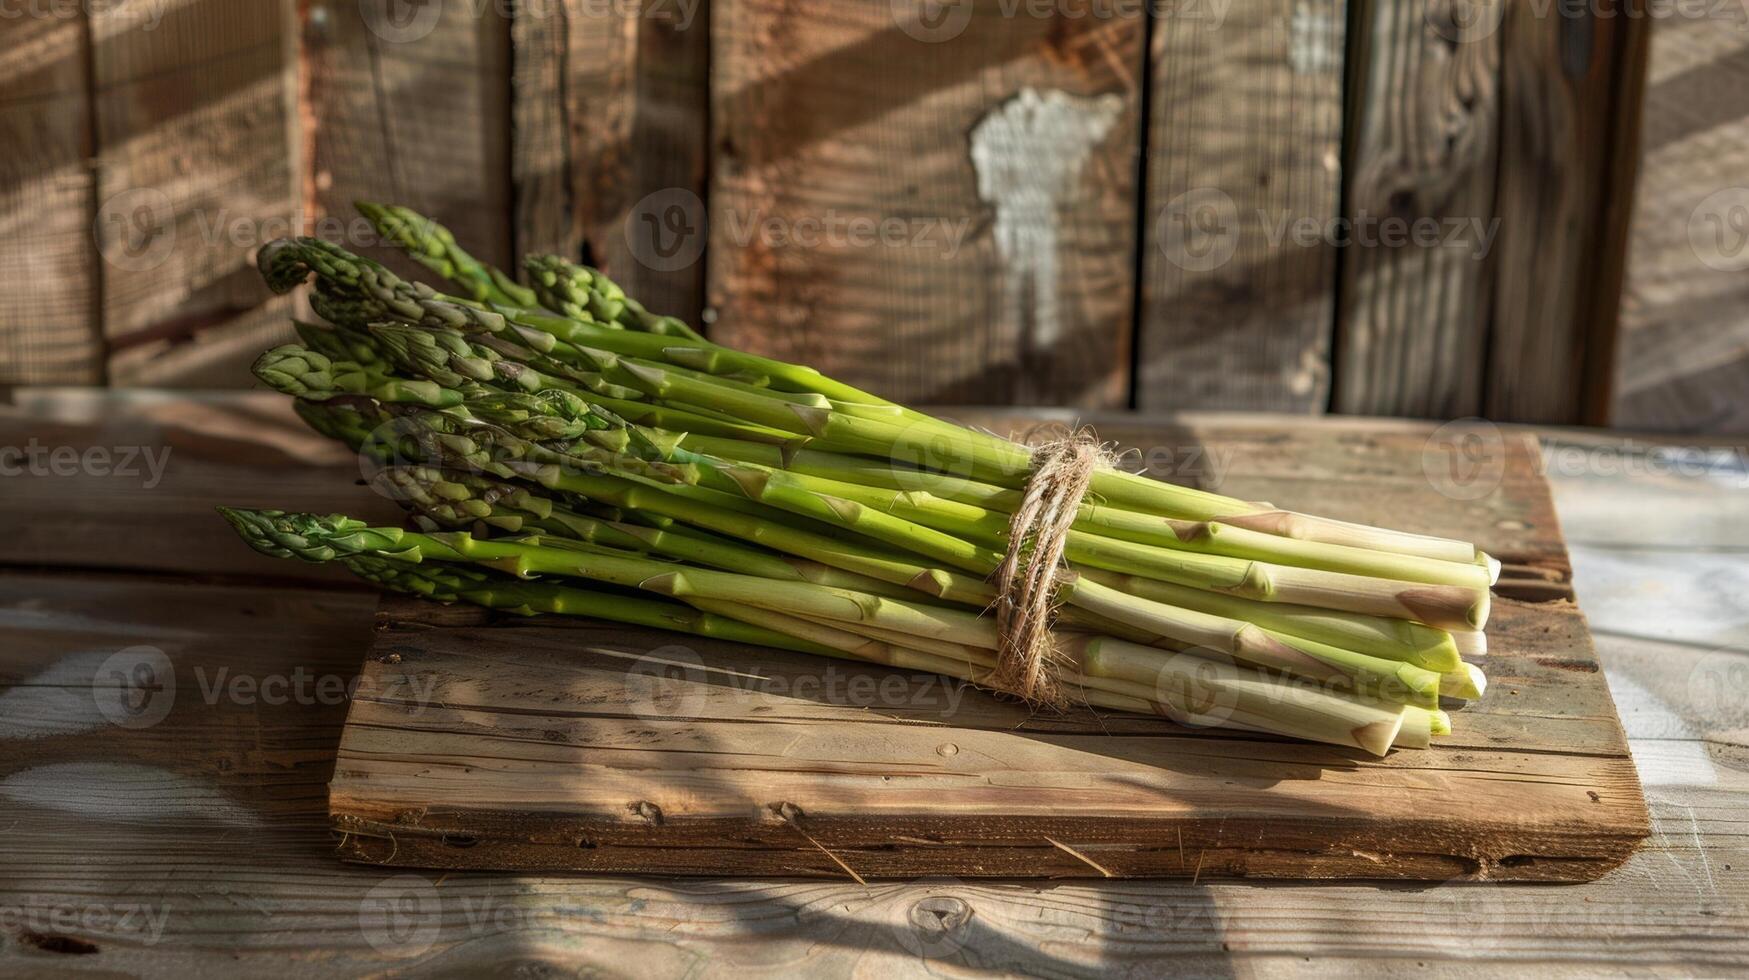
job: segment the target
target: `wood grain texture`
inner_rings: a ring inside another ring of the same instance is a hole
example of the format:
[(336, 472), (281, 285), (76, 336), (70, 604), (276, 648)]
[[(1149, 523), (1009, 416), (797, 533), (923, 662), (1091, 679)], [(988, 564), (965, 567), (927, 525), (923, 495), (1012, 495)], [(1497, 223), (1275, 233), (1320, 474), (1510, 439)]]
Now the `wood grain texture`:
[(103, 326), (110, 350), (109, 379), (123, 385), (248, 386), (246, 368), (256, 352), (291, 334), (285, 320), (290, 301), (273, 298), (254, 268), (253, 252), (261, 243), (295, 228), (296, 188), (291, 105), (296, 70), (288, 48), (292, 30), (290, 0), (239, 4), (217, 0), (174, 4), (111, 4), (92, 11), (99, 199), (96, 229), (103, 256)]
[[(1653, 25), (1642, 143), (1642, 159), (1631, 232), (1627, 285), (1623, 303), (1612, 420), (1618, 425), (1649, 430), (1700, 432), (1749, 432), (1749, 286), (1741, 272), (1749, 266), (1749, 194), (1741, 190), (1749, 149), (1749, 112), (1741, 97), (1749, 83), (1749, 31), (1725, 29), (1716, 17), (1675, 17)], [(1716, 14), (1744, 16), (1741, 10), (1718, 8)]]
[[(750, 880), (420, 873), (335, 862), (325, 796), (345, 706), (231, 698), (234, 678), (355, 677), (373, 599), (281, 587), (266, 589), (120, 576), (30, 573), (0, 576), (0, 721), (80, 718), (96, 724), (0, 731), (0, 909), (0, 973), (28, 977), (71, 967), (117, 974), (189, 979), (400, 971), (485, 975), (551, 973), (738, 975), (784, 971), (833, 976), (994, 971), (1058, 977), (1303, 975), (1308, 962), (1343, 976), (1456, 978), (1527, 971), (1555, 977), (1736, 975), (1749, 969), (1749, 778), (1744, 735), (1701, 682), (1707, 653), (1664, 642), (1630, 646), (1600, 631), (1599, 650), (1643, 772), (1663, 772), (1647, 782), (1653, 833), (1628, 863), (1596, 883), (1548, 889), (1476, 882), (1267, 886), (1214, 880), (1007, 882), (934, 877), (864, 886), (833, 880)], [(1630, 507), (1658, 520), (1659, 542), (1695, 553), (1740, 527), (1734, 495), (1713, 480), (1665, 478), (1651, 507), (1640, 474), (1591, 475), (1581, 494), (1560, 466), (1550, 469), (1569, 539), (1639, 545), (1642, 525), (1615, 518)], [(120, 728), (96, 713), (87, 660), (140, 644), (159, 645), (176, 667), (176, 707), (153, 728)], [(1660, 621), (1655, 572), (1623, 563), (1586, 568), (1580, 551), (1578, 577), (1594, 626), (1610, 629), (1603, 587), (1642, 597), (1625, 615)], [(132, 399), (100, 394), (48, 416), (84, 426), (83, 441), (140, 410)], [(96, 515), (80, 537), (127, 536), (154, 519), (150, 509)], [(284, 474), (233, 472), (232, 497), (270, 499)], [(257, 400), (224, 396), (206, 411), (228, 403), (243, 440)], [(1712, 768), (1648, 765), (1698, 753)], [(1636, 584), (1609, 578), (1629, 566), (1647, 574)], [(1262, 445), (1268, 419), (1246, 424)], [(1359, 422), (1320, 423), (1343, 432)]]
[(641, 0), (609, 5), (591, 0), (552, 0), (520, 8), (515, 19), (515, 149), (513, 162), (518, 255), (551, 253), (598, 265), (650, 309), (699, 325), (704, 311), (704, 202), (710, 129), (708, 119), (710, 6), (703, 0)]
[[(390, 600), (363, 679), (381, 695), (353, 705), (330, 790), (331, 813), (349, 859), (413, 867), (885, 877), (1003, 875), (1592, 880), (1622, 862), (1648, 830), (1638, 782), (1582, 617), (1559, 589), (1566, 579), (1563, 549), (1533, 440), (1502, 441), (1503, 471), (1487, 497), (1516, 501), (1485, 540), (1505, 539), (1503, 593), (1528, 573), (1550, 582), (1531, 602), (1500, 598), (1490, 625), (1490, 695), (1456, 717), (1456, 733), (1428, 752), (1400, 751), (1380, 761), (1332, 748), (1210, 730), (1192, 731), (1159, 719), (1078, 713), (1052, 718), (920, 675), (589, 623), (537, 620), (521, 629), (460, 627), (426, 603)], [(1271, 448), (1296, 475), (1296, 494), (1276, 501), (1300, 510), (1352, 486), (1319, 486), (1329, 444), (1288, 433)], [(1394, 494), (1420, 514), (1398, 526), (1423, 533), (1458, 534), (1463, 528), (1437, 523), (1440, 495), (1422, 474), (1419, 485), (1373, 480), (1366, 507)], [(1355, 429), (1349, 445), (1369, 442), (1400, 471), (1425, 470), (1428, 440), (1382, 440)], [(1122, 444), (1138, 450), (1179, 436), (1158, 432)], [(1218, 428), (1203, 435), (1211, 451), (1225, 446)]]
[(0, 157), (0, 278), (14, 285), (10, 301), (0, 306), (0, 384), (98, 383), (103, 375), (102, 340), (98, 314), (97, 252), (91, 230), (96, 211), (93, 189), (88, 21), (78, 9), (69, 16), (10, 16), (0, 19), (0, 144), (8, 148)]
[(1501, 129), (1496, 205), (1502, 218), (1484, 416), (1505, 421), (1602, 424), (1586, 406), (1605, 403), (1614, 368), (1609, 362), (1620, 291), (1617, 228), (1632, 200), (1631, 173), (1624, 173), (1622, 146), (1633, 146), (1632, 105), (1638, 104), (1643, 32), (1649, 29), (1649, 17), (1625, 15), (1641, 0), (1616, 0), (1599, 6), (1509, 3), (1502, 28)]
[(741, 0), (716, 7), (712, 35), (713, 146), (708, 286), (716, 339), (733, 346), (815, 365), (830, 375), (894, 399), (943, 403), (1123, 405), (1127, 398), (1143, 23), (1135, 8), (1119, 15), (1069, 17), (1039, 5), (955, 4), (940, 22), (916, 17), (939, 6), (865, 2), (819, 5), (783, 0)]
[(483, 261), (509, 267), (512, 257), (510, 154), (511, 145), (509, 24), (504, 3), (363, 0), (356, 3), (306, 3), (302, 9), (305, 138), (313, 163), (308, 208), (315, 231), (385, 263), (404, 276), (430, 280), (431, 274), (386, 246), (377, 248), (375, 232), (358, 217), (352, 202), (361, 199), (406, 205), (449, 227), (468, 251)]
[[(1354, 18), (1361, 31), (1349, 45), (1350, 72), (1356, 86), (1346, 125), (1350, 142), (1344, 215), (1364, 237), (1342, 250), (1333, 409), (1354, 414), (1452, 418), (1475, 415), (1481, 404), (1483, 362), (1490, 313), (1491, 273), (1489, 258), (1495, 232), (1494, 191), (1498, 127), (1499, 31), (1506, 0), (1410, 1), (1354, 0)], [(1430, 229), (1435, 237), (1380, 240), (1387, 221)]]
[[(1330, 398), (1330, 327), (1334, 319), (1336, 250), (1325, 234), (1339, 213), (1346, 2), (1342, 0), (1270, 0), (1222, 6), (1191, 5), (1154, 21), (1148, 173), (1136, 406), (1145, 409), (1239, 409), (1323, 412)], [(1296, 238), (1301, 222), (1313, 232)]]
[(390, 521), (399, 517), (399, 506), (358, 484), (364, 474), (357, 456), (311, 432), (292, 414), (288, 400), (274, 393), (214, 396), (201, 400), (142, 391), (119, 393), (44, 390), (19, 392), (13, 405), (0, 409), (0, 445), (31, 452), (30, 471), (5, 478), (0, 504), (0, 524), (10, 530), (0, 538), (0, 567), (261, 576), (352, 584), (351, 575), (330, 567), (269, 560), (244, 546), (213, 509), (222, 503), (324, 512), (359, 512)]

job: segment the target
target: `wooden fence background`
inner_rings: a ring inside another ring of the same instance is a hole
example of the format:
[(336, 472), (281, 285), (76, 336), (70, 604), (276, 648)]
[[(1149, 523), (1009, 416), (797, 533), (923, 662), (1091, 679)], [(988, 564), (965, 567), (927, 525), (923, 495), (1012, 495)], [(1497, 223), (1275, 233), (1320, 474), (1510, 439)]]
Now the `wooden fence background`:
[[(11, 295), (0, 307), (0, 382), (237, 387), (254, 352), (286, 336), (293, 301), (267, 296), (250, 264), (256, 246), (283, 233), (311, 230), (382, 258), (351, 217), (355, 198), (404, 202), (449, 224), (479, 257), (509, 266), (526, 253), (559, 252), (601, 265), (654, 308), (690, 318), (727, 343), (811, 364), (909, 402), (1255, 409), (1569, 422), (1618, 419), (1643, 428), (1744, 426), (1746, 409), (1711, 393), (1749, 387), (1749, 299), (1728, 241), (1708, 253), (1690, 231), (1749, 234), (1749, 197), (1717, 196), (1742, 177), (1749, 35), (1726, 7), (1670, 23), (1639, 0), (669, 0), (42, 0), (33, 14), (0, 17), (0, 265)], [(1647, 51), (1652, 50), (1641, 206), (1632, 209)], [(1418, 222), (1438, 239), (1393, 241), (1389, 221)]]

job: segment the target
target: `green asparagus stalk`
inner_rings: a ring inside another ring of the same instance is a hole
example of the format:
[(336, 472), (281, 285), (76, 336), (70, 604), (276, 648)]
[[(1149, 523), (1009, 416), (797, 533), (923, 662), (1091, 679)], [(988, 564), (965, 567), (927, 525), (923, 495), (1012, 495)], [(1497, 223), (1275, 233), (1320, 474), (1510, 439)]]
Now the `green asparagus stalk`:
[[(699, 598), (727, 601), (813, 618), (855, 623), (995, 649), (995, 623), (974, 613), (837, 588), (666, 564), (646, 558), (577, 551), (540, 540), (483, 541), (461, 531), (427, 535), (393, 528), (373, 528), (347, 518), (224, 509), (223, 513), (249, 542), (264, 553), (322, 561), (353, 554), (377, 554), (409, 560), (472, 562), (521, 575), (546, 574), (587, 578), (684, 599)], [(1074, 590), (1073, 600), (1099, 615), (1123, 622), (1141, 623), (1179, 641), (1195, 644), (1245, 661), (1407, 703), (1433, 706), (1438, 697), (1439, 675), (1408, 664), (1379, 660), (1297, 639), (1279, 637), (1253, 626), (1153, 604), (1084, 584)]]
[[(833, 400), (829, 407), (797, 405), (774, 398), (765, 403), (739, 392), (735, 405), (752, 422), (811, 436), (827, 449), (889, 456), (893, 445), (917, 438), (919, 429), (977, 479), (1018, 486), (1028, 471), (1031, 456), (1023, 447), (898, 408), (803, 369), (697, 342), (606, 328), (582, 321), (515, 311), (493, 311), (401, 281), (380, 266), (315, 240), (300, 239), (273, 243), (260, 254), (264, 272), (275, 289), (287, 289), (314, 271), (330, 293), (340, 293), (388, 318), (450, 328), (512, 335), (537, 349), (552, 350), (558, 343), (679, 365), (698, 373), (751, 375)], [(1474, 546), (1293, 514), (1114, 471), (1103, 471), (1094, 477), (1093, 491), (1115, 504), (1197, 521), (1212, 520), (1268, 534), (1454, 561), (1476, 561)], [(719, 404), (722, 390), (662, 368), (630, 363), (624, 367), (640, 379), (648, 392), (683, 405)]]
[[(667, 458), (703, 476), (711, 489), (738, 494), (777, 509), (880, 539), (899, 542), (912, 551), (962, 570), (986, 575), (998, 565), (1007, 519), (988, 510), (911, 491), (889, 491), (717, 459), (676, 449)], [(1476, 582), (1467, 587), (1388, 580), (1198, 552), (1178, 552), (1072, 531), (1067, 554), (1072, 561), (1114, 571), (1128, 571), (1173, 583), (1234, 594), (1263, 601), (1302, 602), (1315, 596), (1330, 607), (1363, 614), (1406, 616), (1438, 626), (1478, 626), (1485, 621), (1488, 591)], [(611, 467), (612, 460), (581, 449), (568, 453)], [(564, 433), (522, 431), (518, 434), (535, 439), (556, 437)], [(1450, 565), (1479, 578), (1483, 571), (1475, 565)], [(508, 426), (504, 419), (488, 414), (485, 419)], [(931, 518), (947, 530), (928, 526)]]
[(409, 504), (415, 511), (442, 528), (464, 530), (477, 523), (515, 534), (534, 533), (547, 540), (564, 539), (624, 552), (636, 552), (769, 579), (804, 582), (898, 598), (919, 598), (917, 593), (905, 587), (806, 560), (794, 558), (701, 533), (644, 527), (599, 519), (573, 511), (523, 487), (470, 474), (445, 473), (433, 467), (396, 466), (379, 471), (374, 480), (388, 494)]
[(473, 300), (532, 308), (538, 302), (534, 292), (515, 282), (500, 271), (477, 260), (459, 246), (450, 230), (408, 208), (357, 201), (355, 206), (385, 238), (405, 251), (416, 261), (466, 292)]
[(361, 555), (341, 559), (347, 568), (364, 579), (395, 591), (448, 603), (463, 602), (522, 615), (549, 614), (584, 617), (691, 634), (726, 641), (820, 655), (837, 656), (836, 650), (792, 636), (755, 626), (730, 617), (702, 612), (683, 603), (599, 592), (547, 582), (529, 582), (440, 563), (412, 563)]
[[(315, 306), (341, 328), (299, 327), (306, 346), (271, 352), (258, 371), (270, 385), (299, 397), (298, 412), (315, 428), (390, 463), (414, 460), (484, 472), (425, 476), (402, 495), (429, 529), (475, 527), (528, 538), (484, 540), (456, 531), (428, 534), (336, 525), (306, 544), (302, 558), (363, 534), (377, 546), (347, 554), (383, 554), (598, 581), (743, 613), (737, 622), (783, 622), (924, 662), (993, 665), (995, 631), (979, 614), (995, 596), (984, 580), (1007, 546), (1007, 524), (1031, 470), (1031, 450), (898, 407), (799, 367), (741, 354), (685, 334), (671, 335), (595, 271), (548, 257), (531, 263), (538, 302), (567, 315), (553, 316), (477, 289), (447, 296), (327, 244), (301, 239), (264, 248), (260, 262), (277, 289), (316, 275)], [(1485, 678), (1457, 658), (1486, 650), (1480, 631), (1499, 563), (1466, 544), (1324, 520), (1102, 470), (1066, 541), (1073, 571), (1059, 577), (1060, 623), (1166, 655), (1184, 649), (1244, 671), (1259, 668), (1394, 705), (1397, 744), (1421, 744), (1450, 726), (1434, 699), (1479, 697)], [(1135, 680), (1067, 671), (1066, 680), (1090, 682), (1110, 704), (1174, 714)], [(464, 283), (501, 272), (450, 270)], [(281, 515), (298, 532), (308, 515)]]
[[(1253, 671), (1110, 640), (1095, 640), (1069, 652), (1072, 668), (1060, 677), (1074, 697), (1092, 706), (1159, 714), (1194, 727), (1232, 727), (1359, 748), (1382, 757), (1395, 745), (1425, 748), (1433, 727), (1433, 713), (1420, 707), (1385, 704), (1322, 692)], [(840, 628), (777, 612), (698, 601), (699, 608), (734, 613), (772, 629), (847, 651), (863, 659), (963, 678), (979, 684), (986, 681), (995, 667), (993, 654), (973, 648), (937, 652), (869, 637), (863, 625)]]
[(526, 259), (523, 266), (543, 307), (577, 320), (592, 320), (633, 330), (697, 341), (705, 339), (678, 318), (651, 314), (599, 270), (575, 264), (557, 256), (537, 255)]
[[(545, 582), (528, 582), (437, 563), (416, 564), (363, 556), (342, 559), (357, 575), (392, 589), (445, 602), (465, 602), (522, 614), (549, 613), (584, 616), (781, 649), (832, 656), (843, 653), (895, 667), (927, 670), (978, 682), (994, 667), (988, 657), (919, 656), (916, 649), (877, 641), (824, 624), (809, 624), (781, 614), (719, 601), (697, 600), (707, 611), (672, 602), (606, 594)], [(1070, 675), (1069, 682), (1086, 701), (1134, 711), (1137, 699), (1191, 723), (1227, 723), (1239, 718), (1258, 730), (1361, 748), (1383, 757), (1404, 718), (1417, 718), (1416, 709), (1380, 707), (1318, 692), (1253, 673), (1112, 641), (1094, 641), (1075, 657), (1085, 673)], [(755, 625), (742, 617), (778, 625), (781, 630)], [(1108, 694), (1127, 691), (1129, 700)]]

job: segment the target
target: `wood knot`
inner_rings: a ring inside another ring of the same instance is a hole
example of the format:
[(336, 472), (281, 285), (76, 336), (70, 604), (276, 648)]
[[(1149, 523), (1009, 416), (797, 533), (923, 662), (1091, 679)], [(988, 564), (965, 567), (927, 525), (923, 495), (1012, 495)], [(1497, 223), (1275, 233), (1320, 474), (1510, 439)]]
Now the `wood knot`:
[(627, 808), (629, 812), (643, 819), (652, 826), (662, 826), (664, 819), (661, 809), (655, 804), (648, 801), (640, 800), (628, 804)]
[(912, 905), (907, 914), (908, 923), (921, 939), (932, 944), (952, 940), (961, 932), (972, 917), (972, 908), (964, 900), (954, 896), (932, 895), (919, 900)]

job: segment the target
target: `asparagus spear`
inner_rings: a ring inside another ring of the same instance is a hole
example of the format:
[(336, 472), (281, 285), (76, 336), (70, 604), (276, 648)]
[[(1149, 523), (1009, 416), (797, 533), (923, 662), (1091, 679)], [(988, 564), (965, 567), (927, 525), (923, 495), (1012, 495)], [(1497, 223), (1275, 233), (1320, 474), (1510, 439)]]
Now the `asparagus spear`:
[(408, 208), (357, 201), (354, 205), (380, 233), (407, 252), (414, 260), (463, 289), (475, 300), (524, 307), (536, 306), (536, 295), (498, 270), (478, 261), (459, 246), (450, 230)]
[[(975, 618), (992, 593), (978, 578), (1006, 544), (1006, 522), (1031, 467), (1027, 449), (877, 400), (803, 368), (741, 354), (683, 335), (653, 343), (643, 312), (590, 270), (546, 258), (543, 301), (573, 315), (559, 318), (491, 298), (444, 296), (339, 249), (305, 240), (278, 244), (262, 254), (263, 271), (284, 288), (316, 272), (318, 309), (345, 325), (339, 331), (302, 326), (307, 348), (273, 352), (258, 371), (271, 385), (300, 396), (299, 411), (317, 429), (383, 457), (458, 464), (579, 497), (556, 503), (529, 489), (463, 475), (424, 481), (425, 499), (406, 498), (436, 527), (477, 522), (534, 538), (490, 542), (452, 533), (410, 539), (415, 548), (525, 573), (585, 575), (678, 597), (696, 607), (727, 603), (749, 616), (847, 636), (905, 656), (971, 664), (993, 656), (994, 634)], [(1477, 632), (1453, 634), (1408, 620), (1465, 630), (1483, 624), (1496, 561), (1461, 543), (1331, 522), (1109, 472), (1096, 473), (1094, 501), (1079, 509), (1067, 552), (1080, 571), (1060, 578), (1061, 623), (1172, 650), (1184, 647), (1426, 707), (1402, 709), (1396, 739), (1417, 745), (1450, 725), (1432, 698), (1480, 696), (1482, 677), (1453, 661), (1483, 648)], [(1094, 677), (1092, 684), (1108, 702), (1162, 711), (1133, 680)], [(896, 465), (894, 454), (919, 437), (941, 451), (922, 466)], [(771, 592), (748, 582), (827, 587), (827, 592)], [(971, 608), (926, 613), (912, 596)], [(789, 554), (818, 559), (781, 558), (760, 548), (775, 534)]]
[[(1376, 705), (1309, 690), (1259, 674), (1102, 639), (1074, 652), (1076, 672), (1067, 680), (1080, 698), (1093, 705), (1161, 713), (1193, 725), (1232, 725), (1363, 749), (1379, 756), (1387, 754), (1407, 720), (1420, 719), (1425, 732), (1429, 715), (1419, 709)], [(391, 589), (446, 602), (462, 601), (526, 615), (540, 612), (584, 616), (768, 647), (831, 656), (845, 655), (894, 667), (926, 670), (977, 682), (987, 676), (994, 664), (986, 655), (944, 656), (771, 612), (721, 601), (697, 600), (698, 609), (678, 603), (606, 594), (544, 582), (526, 582), (436, 563), (418, 564), (361, 556), (342, 559), (355, 574)]]
[(463, 602), (524, 615), (544, 613), (587, 617), (714, 638), (727, 641), (821, 655), (837, 655), (833, 649), (723, 616), (706, 613), (681, 603), (605, 593), (545, 582), (528, 582), (439, 563), (417, 564), (364, 555), (341, 558), (346, 567), (364, 579), (392, 590), (447, 603)]
[(558, 256), (539, 255), (526, 258), (524, 266), (543, 307), (577, 320), (591, 319), (649, 333), (700, 341), (704, 338), (678, 318), (653, 315), (599, 270), (572, 263)]
[[(1031, 456), (1023, 447), (898, 408), (808, 370), (698, 342), (605, 328), (599, 324), (520, 311), (499, 312), (402, 281), (380, 266), (318, 240), (298, 239), (272, 243), (261, 251), (260, 261), (271, 286), (284, 292), (314, 271), (329, 293), (341, 295), (386, 319), (511, 336), (537, 350), (550, 352), (559, 344), (674, 364), (698, 373), (756, 375), (787, 389), (819, 394), (831, 401), (829, 406), (807, 407), (772, 399), (769, 404), (741, 396), (736, 403), (753, 422), (811, 436), (829, 449), (889, 456), (894, 444), (916, 438), (918, 428), (977, 479), (1018, 486), (1028, 471)], [(1092, 490), (1113, 503), (1188, 520), (1214, 520), (1268, 534), (1461, 562), (1478, 560), (1472, 545), (1278, 511), (1202, 491), (1157, 482), (1115, 471), (1102, 471), (1095, 476)], [(721, 390), (668, 370), (638, 364), (625, 365), (650, 392), (682, 404), (717, 404)]]

